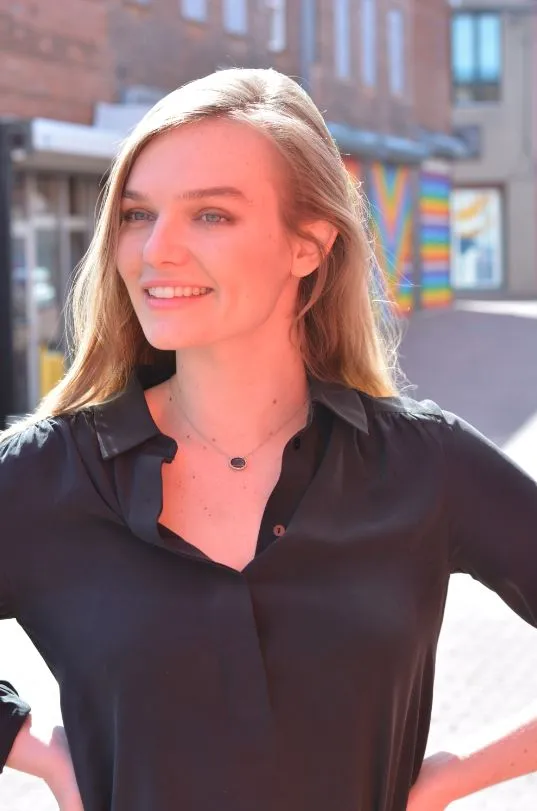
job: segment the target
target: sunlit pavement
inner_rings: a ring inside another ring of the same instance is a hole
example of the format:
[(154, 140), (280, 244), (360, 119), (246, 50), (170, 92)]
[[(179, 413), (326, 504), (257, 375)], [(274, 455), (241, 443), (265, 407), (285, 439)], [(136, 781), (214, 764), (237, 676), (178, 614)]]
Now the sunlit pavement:
[[(463, 302), (450, 311), (417, 314), (408, 324), (402, 347), (402, 366), (414, 389), (407, 390), (413, 397), (433, 399), (445, 408), (463, 416), (505, 449), (537, 479), (537, 302)], [(537, 632), (517, 617), (493, 594), (464, 575), (453, 577), (439, 648), (435, 700), (429, 751), (463, 748), (482, 741), (513, 719), (537, 714)], [(0, 624), (0, 678), (10, 678), (33, 705), (35, 717), (45, 726), (60, 718), (56, 685), (27, 640), (12, 622)], [(495, 787), (451, 806), (459, 811), (534, 811), (537, 807), (537, 776), (532, 776)], [(57, 807), (43, 783), (6, 770), (0, 781), (0, 811), (52, 811)]]

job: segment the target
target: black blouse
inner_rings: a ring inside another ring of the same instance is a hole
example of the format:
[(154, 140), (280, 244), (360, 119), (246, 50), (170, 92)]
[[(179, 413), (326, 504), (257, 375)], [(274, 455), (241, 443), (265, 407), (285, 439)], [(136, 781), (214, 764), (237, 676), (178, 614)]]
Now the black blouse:
[[(266, 506), (256, 556), (241, 573), (216, 562), (157, 522), (162, 504), (161, 464), (173, 460), (178, 445), (153, 423), (142, 391), (148, 382), (140, 368), (121, 397), (74, 415), (48, 419), (0, 444), (0, 618), (16, 618), (37, 647), (60, 685), (62, 713), (85, 811), (403, 811), (423, 759), (430, 722), (435, 656), (450, 573), (466, 571), (494, 590), (525, 620), (537, 626), (537, 484), (466, 423), (431, 403), (402, 398), (375, 399), (345, 387), (310, 382), (313, 405), (309, 423), (285, 448), (281, 477)], [(28, 709), (6, 682), (0, 688), (0, 767), (4, 763)]]

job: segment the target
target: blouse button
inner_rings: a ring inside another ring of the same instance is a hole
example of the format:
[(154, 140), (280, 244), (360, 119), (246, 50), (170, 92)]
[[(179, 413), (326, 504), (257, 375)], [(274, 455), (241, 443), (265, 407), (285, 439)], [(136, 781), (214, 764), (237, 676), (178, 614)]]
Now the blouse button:
[(280, 537), (283, 536), (286, 530), (285, 526), (281, 525), (282, 524), (278, 524), (273, 527), (273, 533), (276, 537)]

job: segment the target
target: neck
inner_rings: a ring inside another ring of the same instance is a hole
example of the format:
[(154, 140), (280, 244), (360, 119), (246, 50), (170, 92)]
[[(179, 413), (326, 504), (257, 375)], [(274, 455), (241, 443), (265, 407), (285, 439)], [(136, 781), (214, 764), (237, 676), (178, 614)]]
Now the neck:
[(305, 367), (299, 352), (290, 344), (263, 342), (262, 346), (255, 346), (255, 342), (244, 341), (241, 346), (181, 351), (177, 353), (177, 374), (170, 382), (173, 393), (169, 415), (172, 429), (178, 434), (185, 432), (185, 416), (199, 433), (221, 444), (231, 452), (244, 453), (266, 439), (295, 414), (295, 418), (287, 426), (291, 436), (303, 422), (306, 411), (299, 408), (309, 398)]

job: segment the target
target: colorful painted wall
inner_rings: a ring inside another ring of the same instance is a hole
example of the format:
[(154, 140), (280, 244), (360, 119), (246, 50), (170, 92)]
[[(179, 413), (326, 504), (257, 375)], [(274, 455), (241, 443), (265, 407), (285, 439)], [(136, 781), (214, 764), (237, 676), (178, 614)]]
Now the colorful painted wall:
[[(419, 296), (421, 308), (432, 308), (448, 306), (452, 300), (450, 277), (451, 245), (450, 204), (451, 183), (448, 166), (442, 163), (432, 162), (423, 166), (419, 176), (419, 208), (413, 205), (413, 169), (407, 166), (379, 163), (361, 164), (354, 159), (345, 157), (345, 164), (352, 175), (364, 181), (364, 189), (368, 197), (377, 261), (388, 283), (388, 298), (392, 300), (398, 313), (409, 314), (414, 307), (415, 297)], [(420, 251), (421, 271), (420, 278), (414, 273), (413, 246), (415, 228), (417, 228), (417, 246)]]
[[(397, 307), (394, 303), (393, 291), (387, 288), (387, 278), (377, 254), (377, 263), (373, 270), (370, 289), (374, 301), (380, 312), (384, 314), (389, 318)], [(357, 160), (356, 158), (348, 156), (344, 156), (344, 162), (347, 169), (353, 178), (361, 182), (363, 192), (369, 199), (368, 190), (366, 186), (367, 176), (366, 165)], [(375, 232), (374, 223), (369, 222), (369, 226), (371, 231)], [(379, 241), (377, 235), (375, 234), (375, 241)], [(369, 200), (368, 198), (368, 207), (370, 210)]]
[(451, 182), (447, 169), (425, 165), (421, 173), (420, 206), (420, 232), (422, 273), (421, 286), (421, 300), (423, 309), (448, 306), (452, 300), (452, 292), (450, 282), (451, 231), (450, 226), (450, 200)]
[(413, 305), (412, 259), (413, 208), (410, 168), (406, 167), (380, 163), (372, 163), (367, 169), (367, 188), (372, 220), (371, 224), (375, 242), (375, 250), (378, 262), (387, 277), (390, 295), (395, 303), (396, 309), (403, 313), (411, 312)]

